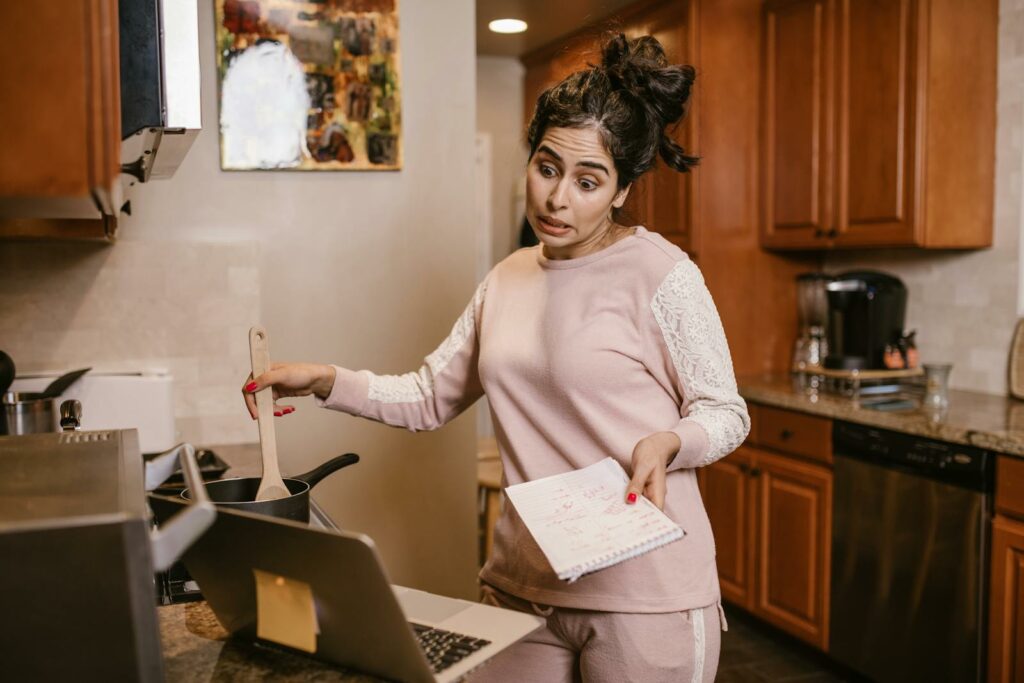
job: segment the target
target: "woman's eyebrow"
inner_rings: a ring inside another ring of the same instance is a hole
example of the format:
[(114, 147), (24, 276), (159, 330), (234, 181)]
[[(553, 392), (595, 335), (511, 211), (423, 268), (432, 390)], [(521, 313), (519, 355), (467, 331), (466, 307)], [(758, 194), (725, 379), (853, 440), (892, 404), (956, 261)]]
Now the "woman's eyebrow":
[(605, 174), (610, 176), (608, 169), (603, 165), (597, 162), (589, 161), (581, 161), (577, 163), (577, 166), (582, 166), (597, 169), (603, 171)]
[(545, 144), (539, 147), (538, 151), (547, 153), (549, 155), (559, 162), (563, 161), (561, 156)]
[[(580, 161), (575, 165), (602, 170), (606, 175), (610, 176), (608, 169), (603, 165), (598, 162), (588, 161)], [(552, 157), (559, 162), (563, 162), (562, 157), (549, 147), (546, 145), (541, 145), (538, 149), (539, 152), (544, 152)]]

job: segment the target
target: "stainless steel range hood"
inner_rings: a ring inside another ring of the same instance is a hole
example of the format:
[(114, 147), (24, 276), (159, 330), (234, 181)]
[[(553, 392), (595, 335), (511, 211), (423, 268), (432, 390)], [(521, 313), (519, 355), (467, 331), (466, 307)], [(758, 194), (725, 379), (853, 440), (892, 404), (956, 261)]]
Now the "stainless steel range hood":
[(197, 0), (119, 0), (120, 43), (121, 123), (122, 135), (121, 158), (126, 201), (130, 196), (131, 188), (154, 179), (171, 178), (194, 141), (201, 127)]

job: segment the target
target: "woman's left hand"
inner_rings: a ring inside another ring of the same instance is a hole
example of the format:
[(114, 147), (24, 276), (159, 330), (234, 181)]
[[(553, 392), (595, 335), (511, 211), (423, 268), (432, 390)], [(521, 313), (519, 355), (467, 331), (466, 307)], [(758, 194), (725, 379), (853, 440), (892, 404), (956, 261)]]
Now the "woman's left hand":
[(627, 504), (634, 504), (638, 495), (643, 495), (653, 502), (659, 509), (663, 509), (666, 492), (666, 468), (681, 447), (680, 439), (674, 432), (657, 432), (642, 439), (636, 444), (632, 456), (632, 478), (627, 489)]

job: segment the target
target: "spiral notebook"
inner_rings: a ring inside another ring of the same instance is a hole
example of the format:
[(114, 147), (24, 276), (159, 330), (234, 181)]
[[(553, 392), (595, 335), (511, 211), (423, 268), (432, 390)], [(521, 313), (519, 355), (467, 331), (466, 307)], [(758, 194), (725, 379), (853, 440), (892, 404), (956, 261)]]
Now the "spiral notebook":
[(614, 565), (683, 538), (685, 531), (642, 495), (635, 504), (626, 504), (625, 499), (629, 478), (617, 461), (609, 457), (593, 465), (577, 470), (508, 487), (505, 490), (515, 509), (533, 536), (559, 578), (572, 583), (582, 576)]

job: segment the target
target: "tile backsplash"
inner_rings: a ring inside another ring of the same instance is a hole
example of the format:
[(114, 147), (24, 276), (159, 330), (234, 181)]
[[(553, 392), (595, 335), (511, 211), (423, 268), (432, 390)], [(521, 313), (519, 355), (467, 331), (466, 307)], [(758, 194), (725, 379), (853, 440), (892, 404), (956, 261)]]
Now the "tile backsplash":
[(250, 442), (256, 438), (255, 429), (243, 408), (238, 389), (249, 368), (248, 328), (260, 320), (259, 243), (253, 242), (230, 243), (122, 241), (113, 246), (73, 243), (2, 243), (0, 251), (0, 347), (14, 358), (20, 374), (93, 366), (97, 371), (167, 368), (174, 377), (176, 424), (180, 438), (204, 444)]

